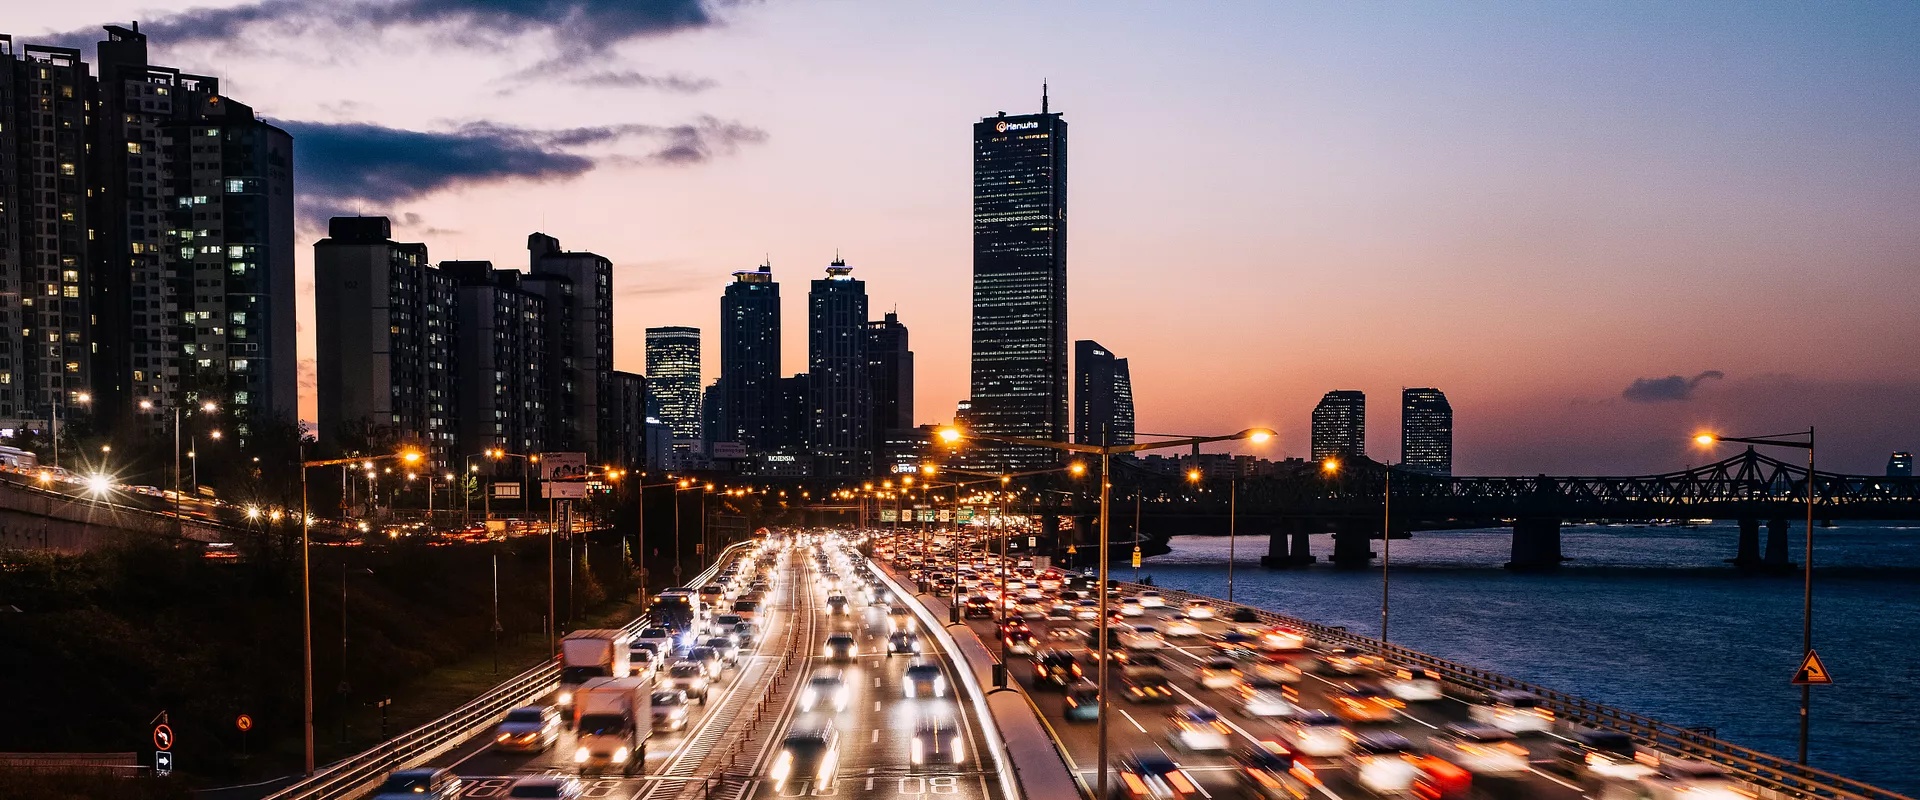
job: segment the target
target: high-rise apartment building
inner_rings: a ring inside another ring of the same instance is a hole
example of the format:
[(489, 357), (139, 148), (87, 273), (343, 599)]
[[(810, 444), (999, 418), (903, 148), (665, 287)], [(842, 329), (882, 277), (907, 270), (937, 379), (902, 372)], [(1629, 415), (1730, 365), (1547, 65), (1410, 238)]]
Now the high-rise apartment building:
[[(245, 440), (260, 419), (294, 420), (298, 407), (294, 296), (292, 137), (255, 117), (252, 109), (221, 94), (219, 80), (148, 63), (147, 40), (137, 29), (107, 25), (92, 78), (77, 49), (26, 45), (16, 52), (10, 37), (0, 37), (0, 158), (0, 282), (0, 315), (0, 418), (43, 420), (60, 407), (69, 418), (84, 396), (96, 420), (108, 427), (139, 421), (151, 432), (166, 425), (167, 410), (201, 399), (218, 401), (229, 421), (223, 427)], [(136, 418), (141, 402), (151, 403), (160, 412)]]
[(553, 449), (587, 452), (590, 460), (601, 460), (616, 448), (616, 431), (610, 420), (613, 367), (613, 309), (610, 260), (594, 253), (564, 251), (556, 238), (539, 232), (528, 236), (529, 269), (526, 285), (539, 287), (546, 297), (548, 357), (552, 404), (557, 412), (549, 415), (548, 446)]
[(1436, 475), (1451, 476), (1453, 463), (1453, 411), (1444, 393), (1435, 388), (1409, 388), (1403, 390), (1401, 419), (1402, 427), (1401, 459), (1403, 466)]
[(647, 463), (646, 381), (642, 374), (616, 370), (612, 376), (612, 400), (609, 404), (613, 451), (603, 454), (606, 462), (623, 467), (644, 468)]
[(651, 402), (657, 403), (658, 418), (669, 427), (676, 442), (698, 442), (702, 436), (702, 395), (700, 330), (693, 327), (668, 326), (646, 328), (646, 373), (649, 384)]
[(455, 333), (452, 350), (459, 378), (456, 382), (457, 438), (462, 456), (498, 447), (520, 454), (546, 452), (549, 380), (546, 332), (546, 297), (523, 286), (524, 273), (511, 269), (497, 269), (487, 261), (449, 261), (438, 267), (454, 283)]
[(850, 477), (868, 474), (874, 463), (872, 402), (866, 349), (868, 301), (863, 282), (851, 275), (853, 269), (837, 258), (826, 268), (827, 277), (812, 281), (809, 297), (809, 385), (812, 428), (809, 443), (814, 462), (813, 475), (826, 477)]
[[(891, 431), (903, 431), (914, 427), (914, 357), (910, 345), (908, 328), (899, 321), (897, 312), (887, 312), (881, 320), (867, 322), (866, 349), (872, 413), (872, 435), (876, 443), (884, 442)], [(884, 449), (876, 446), (877, 453)]]
[(1311, 456), (1314, 461), (1323, 461), (1330, 458), (1345, 458), (1365, 456), (1365, 395), (1362, 391), (1337, 390), (1326, 393), (1312, 412), (1311, 445)]
[(771, 427), (778, 424), (779, 381), (781, 377), (781, 309), (778, 283), (774, 281), (769, 263), (755, 269), (734, 272), (734, 280), (725, 291), (721, 303), (721, 397), (719, 432), (723, 440), (738, 442), (754, 453), (775, 449)]
[(392, 242), (390, 221), (383, 217), (336, 217), (329, 222), (329, 236), (314, 245), (319, 444), (338, 452), (386, 452), (402, 442), (427, 447), (435, 463), (448, 463), (455, 437), (452, 343), (455, 285), (442, 271), (429, 266), (425, 244)]
[[(983, 433), (1062, 441), (1068, 436), (1067, 272), (1067, 125), (1060, 114), (1048, 112), (1044, 93), (1040, 114), (984, 118), (973, 125), (974, 191), (974, 249), (971, 383), (972, 424)], [(1039, 448), (976, 447), (974, 460), (999, 468), (1029, 468), (1056, 462), (1055, 452)]]
[(1134, 407), (1128, 360), (1116, 357), (1111, 351), (1092, 340), (1077, 340), (1075, 344), (1075, 441), (1088, 444), (1129, 444), (1134, 441), (1135, 429)]
[(1886, 468), (1886, 477), (1912, 477), (1914, 473), (1914, 458), (1911, 452), (1900, 451), (1892, 453)]

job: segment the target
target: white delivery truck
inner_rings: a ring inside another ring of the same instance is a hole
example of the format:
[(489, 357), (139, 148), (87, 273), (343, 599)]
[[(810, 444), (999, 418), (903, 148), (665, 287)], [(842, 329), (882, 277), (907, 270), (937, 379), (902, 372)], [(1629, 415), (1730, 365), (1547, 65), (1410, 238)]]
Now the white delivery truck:
[(618, 769), (627, 777), (645, 772), (646, 742), (652, 730), (651, 681), (636, 677), (594, 678), (582, 684), (575, 692), (575, 746), (573, 761), (583, 774)]
[(569, 633), (561, 641), (561, 675), (556, 704), (563, 708), (571, 707), (578, 688), (592, 678), (626, 678), (631, 675), (630, 660), (631, 637), (621, 629), (585, 629)]

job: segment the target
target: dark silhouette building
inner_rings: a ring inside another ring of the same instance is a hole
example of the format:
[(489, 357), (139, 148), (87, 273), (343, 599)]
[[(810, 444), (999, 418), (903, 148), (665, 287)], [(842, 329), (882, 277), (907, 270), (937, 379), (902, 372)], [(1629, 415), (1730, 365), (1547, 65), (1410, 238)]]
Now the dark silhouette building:
[(769, 428), (778, 424), (779, 381), (781, 377), (781, 309), (778, 283), (774, 281), (769, 263), (755, 269), (734, 272), (734, 281), (726, 288), (721, 303), (721, 375), (722, 393), (718, 431), (723, 440), (738, 442), (752, 452), (771, 450), (775, 446)]
[(827, 269), (827, 278), (813, 280), (809, 297), (809, 386), (812, 420), (809, 442), (813, 458), (813, 475), (824, 477), (848, 477), (866, 475), (874, 464), (872, 400), (866, 348), (868, 301), (863, 282), (853, 277), (845, 262), (836, 258)]
[(1402, 433), (1401, 454), (1402, 464), (1406, 467), (1436, 475), (1451, 476), (1453, 466), (1453, 411), (1444, 393), (1434, 388), (1409, 388), (1403, 390), (1401, 419)]
[[(866, 344), (872, 415), (872, 435), (876, 443), (885, 442), (891, 432), (914, 428), (914, 375), (913, 354), (910, 348), (908, 328), (899, 322), (897, 312), (887, 312), (882, 320), (867, 322)], [(885, 459), (883, 455), (876, 465), (884, 465)], [(876, 447), (877, 454), (885, 448)]]
[(1128, 359), (1114, 357), (1114, 353), (1092, 340), (1077, 340), (1075, 344), (1075, 441), (1088, 444), (1129, 444), (1134, 441), (1135, 429), (1134, 407)]
[(522, 454), (544, 452), (546, 448), (549, 381), (545, 321), (547, 317), (545, 295), (525, 290), (522, 283), (525, 274), (515, 269), (497, 269), (487, 261), (448, 261), (439, 266), (453, 282), (455, 334), (451, 351), (460, 378), (453, 387), (457, 416), (457, 438), (461, 455), (477, 453), (496, 447)]
[(1900, 451), (1891, 454), (1885, 474), (1889, 477), (1912, 477), (1914, 473), (1914, 458), (1911, 452)]
[(1336, 390), (1325, 394), (1312, 412), (1311, 456), (1316, 462), (1330, 458), (1345, 458), (1365, 456), (1365, 395), (1362, 391)]
[(543, 292), (546, 298), (546, 339), (552, 413), (548, 415), (547, 444), (551, 449), (586, 452), (590, 460), (603, 460), (617, 448), (618, 433), (612, 424), (613, 360), (613, 311), (610, 261), (597, 253), (564, 251), (556, 238), (534, 232), (527, 238), (530, 270), (523, 284)]
[[(1040, 114), (986, 117), (973, 125), (974, 187), (974, 246), (972, 348), (970, 395), (973, 427), (984, 433), (1062, 441), (1068, 436), (1067, 270), (1067, 125), (1060, 114), (1048, 112), (1044, 90)], [(1029, 448), (979, 446), (970, 460), (1000, 468), (1029, 468), (1056, 462), (1056, 451)]]

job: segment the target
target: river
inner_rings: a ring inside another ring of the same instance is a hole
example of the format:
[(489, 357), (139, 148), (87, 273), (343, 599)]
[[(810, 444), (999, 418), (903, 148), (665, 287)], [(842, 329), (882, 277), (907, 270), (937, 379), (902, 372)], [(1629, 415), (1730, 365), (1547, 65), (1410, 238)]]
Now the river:
[[(1562, 550), (1570, 560), (1555, 574), (1514, 574), (1501, 568), (1510, 553), (1510, 530), (1496, 529), (1420, 532), (1392, 544), (1390, 639), (1399, 644), (1485, 668), (1673, 723), (1714, 728), (1723, 739), (1792, 759), (1796, 750), (1799, 689), (1788, 684), (1801, 656), (1802, 583), (1797, 572), (1787, 577), (1741, 576), (1723, 562), (1733, 555), (1737, 525), (1720, 521), (1695, 527), (1566, 526)], [(1920, 522), (1846, 522), (1816, 531), (1813, 643), (1837, 683), (1814, 689), (1810, 765), (1910, 794), (1920, 793), (1914, 749), (1920, 738), (1920, 545)], [(1259, 567), (1267, 539), (1242, 536), (1235, 555), (1235, 600), (1368, 635), (1379, 634), (1381, 570), (1341, 571), (1321, 563), (1305, 569), (1269, 570)], [(1228, 541), (1225, 537), (1174, 536), (1171, 553), (1147, 559), (1140, 572), (1161, 585), (1225, 597)], [(1805, 543), (1797, 525), (1789, 548), (1797, 565)], [(1323, 560), (1332, 549), (1329, 537), (1314, 536), (1313, 547)]]

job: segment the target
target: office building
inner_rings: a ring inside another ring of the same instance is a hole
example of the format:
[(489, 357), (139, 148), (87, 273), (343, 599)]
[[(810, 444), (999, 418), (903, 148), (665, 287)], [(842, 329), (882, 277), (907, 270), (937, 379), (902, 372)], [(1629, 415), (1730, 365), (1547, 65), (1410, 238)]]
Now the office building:
[(824, 477), (854, 477), (868, 474), (874, 463), (873, 420), (866, 348), (868, 303), (864, 283), (852, 276), (852, 268), (837, 258), (827, 267), (825, 278), (813, 280), (809, 297), (809, 391), (812, 422), (809, 444), (814, 460), (813, 475)]
[(1326, 393), (1312, 412), (1311, 443), (1311, 456), (1314, 461), (1323, 461), (1330, 458), (1349, 458), (1365, 456), (1365, 394), (1359, 391), (1337, 390)]
[(1453, 455), (1453, 411), (1444, 393), (1435, 388), (1411, 388), (1403, 390), (1401, 419), (1402, 427), (1401, 457), (1403, 466), (1436, 475), (1447, 476), (1452, 475)]
[(452, 346), (454, 284), (445, 274), (429, 265), (425, 244), (392, 242), (390, 221), (383, 217), (335, 217), (329, 222), (329, 236), (314, 244), (318, 415), (318, 440), (322, 448), (338, 453), (390, 452), (400, 443), (427, 447), (435, 463), (446, 463), (455, 439)]
[(804, 372), (779, 380), (779, 402), (772, 450), (797, 455), (805, 455), (812, 430), (810, 375)]
[(781, 365), (781, 309), (778, 283), (773, 279), (770, 263), (754, 269), (734, 272), (734, 280), (726, 289), (721, 302), (721, 379), (723, 394), (718, 409), (720, 417), (719, 434), (723, 440), (737, 442), (753, 452), (772, 450), (776, 437), (769, 428), (777, 424)]
[(527, 290), (524, 273), (514, 269), (497, 269), (488, 261), (447, 261), (438, 268), (453, 282), (455, 331), (451, 351), (457, 374), (455, 395), (458, 454), (469, 455), (497, 447), (520, 454), (547, 452), (550, 380), (545, 321), (547, 317), (545, 293)]
[(1111, 351), (1092, 340), (1077, 340), (1075, 344), (1075, 441), (1087, 444), (1129, 444), (1134, 441), (1135, 427), (1133, 399), (1127, 358), (1116, 358)]
[[(866, 348), (873, 422), (871, 426), (876, 442), (884, 441), (892, 432), (914, 428), (914, 376), (913, 353), (910, 347), (908, 327), (899, 322), (897, 312), (887, 312), (880, 321), (868, 321)], [(885, 464), (884, 454), (878, 463)]]
[(1912, 477), (1914, 473), (1914, 460), (1912, 452), (1893, 452), (1890, 457), (1886, 471), (1887, 477)]
[(657, 404), (657, 417), (669, 427), (676, 443), (698, 442), (702, 436), (702, 398), (700, 330), (692, 327), (669, 326), (646, 328), (646, 374), (648, 378), (651, 400)]
[[(1068, 437), (1067, 272), (1067, 125), (1059, 113), (1049, 113), (1044, 91), (1040, 114), (983, 118), (973, 126), (974, 190), (973, 235), (974, 241), (972, 351), (970, 394), (973, 427), (984, 433), (1060, 441)], [(972, 461), (994, 468), (1021, 469), (1056, 463), (1055, 450), (974, 446)]]
[(624, 468), (643, 469), (648, 455), (646, 404), (646, 382), (644, 376), (637, 373), (616, 370), (612, 373), (610, 410), (607, 416), (610, 424), (612, 450), (602, 455), (608, 464)]
[(610, 260), (595, 253), (564, 251), (556, 238), (539, 232), (528, 236), (529, 272), (525, 283), (538, 287), (546, 297), (548, 361), (551, 381), (548, 444), (551, 449), (584, 452), (595, 462), (616, 449), (617, 432), (610, 420), (613, 373), (613, 311)]

